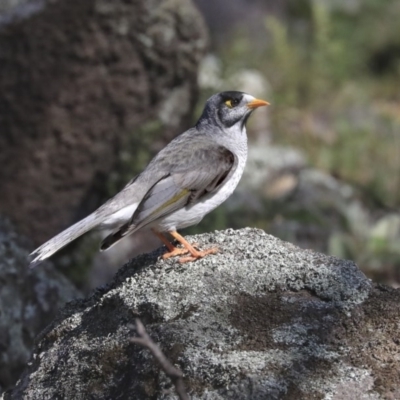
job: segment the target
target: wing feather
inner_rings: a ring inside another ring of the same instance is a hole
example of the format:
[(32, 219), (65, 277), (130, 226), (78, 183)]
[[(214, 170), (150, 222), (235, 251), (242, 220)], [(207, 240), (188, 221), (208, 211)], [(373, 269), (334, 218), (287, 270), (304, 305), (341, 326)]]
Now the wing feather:
[(174, 182), (172, 176), (168, 176), (157, 184), (150, 190), (137, 209), (132, 217), (131, 225), (137, 229), (153, 221), (162, 216), (167, 215), (179, 208), (184, 207), (188, 202), (191, 195), (190, 189), (178, 187)]
[(190, 162), (184, 162), (171, 166), (169, 175), (160, 181), (148, 192), (139, 205), (132, 218), (130, 231), (136, 230), (187, 205), (200, 201), (203, 196), (216, 190), (221, 186), (234, 170), (237, 163), (236, 156), (223, 146), (203, 146), (200, 153), (197, 148), (197, 156), (191, 159)]
[(203, 135), (191, 136), (188, 144), (188, 137), (184, 134), (174, 140), (174, 146), (168, 146), (155, 157), (144, 172), (136, 182), (134, 186), (142, 179), (150, 179), (154, 182), (152, 174), (157, 175), (158, 179), (153, 186), (149, 188), (139, 204), (130, 221), (106, 238), (100, 248), (104, 250), (110, 247), (125, 236), (132, 233), (158, 219), (168, 215), (181, 208), (199, 201), (206, 195), (215, 191), (226, 182), (237, 167), (238, 162), (237, 158), (230, 150), (213, 142)]

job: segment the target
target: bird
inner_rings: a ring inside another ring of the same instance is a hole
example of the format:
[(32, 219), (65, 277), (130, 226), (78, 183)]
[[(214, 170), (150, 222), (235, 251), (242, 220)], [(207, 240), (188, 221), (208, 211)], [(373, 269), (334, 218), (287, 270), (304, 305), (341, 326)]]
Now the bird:
[[(187, 255), (179, 259), (180, 263), (190, 262), (218, 252), (217, 247), (201, 250), (190, 244), (177, 230), (200, 223), (203, 217), (221, 204), (231, 195), (238, 184), (245, 167), (247, 156), (247, 145), (246, 122), (254, 110), (260, 107), (269, 105), (268, 102), (239, 91), (225, 91), (213, 95), (206, 102), (202, 113), (195, 126), (176, 137), (153, 158), (142, 172), (136, 176), (118, 193), (89, 215), (49, 240), (30, 254), (30, 268), (34, 267), (82, 235), (93, 229), (106, 230), (110, 232), (100, 244), (100, 251), (105, 251), (127, 236), (141, 230), (150, 230), (166, 245), (167, 251), (162, 257), (166, 259), (176, 256)], [(184, 247), (178, 248), (167, 238), (167, 233)]]

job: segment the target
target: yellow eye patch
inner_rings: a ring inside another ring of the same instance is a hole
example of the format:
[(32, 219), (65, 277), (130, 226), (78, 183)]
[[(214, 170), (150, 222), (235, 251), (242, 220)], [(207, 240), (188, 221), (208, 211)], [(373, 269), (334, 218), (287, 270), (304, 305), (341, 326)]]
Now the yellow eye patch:
[(225, 104), (230, 108), (232, 108), (232, 100), (229, 100), (225, 101)]

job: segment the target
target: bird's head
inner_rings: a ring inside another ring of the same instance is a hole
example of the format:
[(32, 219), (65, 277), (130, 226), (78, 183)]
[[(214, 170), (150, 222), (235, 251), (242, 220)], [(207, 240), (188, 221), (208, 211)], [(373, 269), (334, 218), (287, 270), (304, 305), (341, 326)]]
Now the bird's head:
[(198, 124), (202, 124), (204, 123), (217, 125), (221, 128), (230, 128), (237, 124), (242, 129), (251, 113), (258, 107), (270, 105), (269, 103), (263, 100), (258, 99), (248, 94), (237, 91), (226, 91), (215, 94), (207, 100), (203, 113), (199, 120)]

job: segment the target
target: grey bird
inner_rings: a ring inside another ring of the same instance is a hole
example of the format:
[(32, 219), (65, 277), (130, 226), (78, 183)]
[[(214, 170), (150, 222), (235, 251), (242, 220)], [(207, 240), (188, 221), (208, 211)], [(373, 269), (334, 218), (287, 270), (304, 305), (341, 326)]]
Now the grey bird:
[[(188, 254), (180, 262), (192, 261), (217, 252), (217, 247), (200, 251), (187, 242), (176, 230), (200, 223), (202, 218), (226, 200), (234, 191), (242, 175), (247, 157), (247, 138), (245, 125), (253, 109), (270, 104), (243, 92), (229, 91), (216, 94), (207, 100), (202, 114), (195, 126), (178, 136), (156, 155), (142, 172), (131, 180), (121, 191), (91, 214), (51, 239), (31, 253), (31, 268), (46, 259), (77, 238), (95, 228), (113, 231), (101, 243), (100, 250), (105, 251), (123, 238), (139, 230), (151, 229), (166, 245), (168, 252), (163, 255), (164, 259), (177, 255)], [(182, 244), (184, 248), (177, 248), (164, 236), (167, 232), (175, 239)]]

